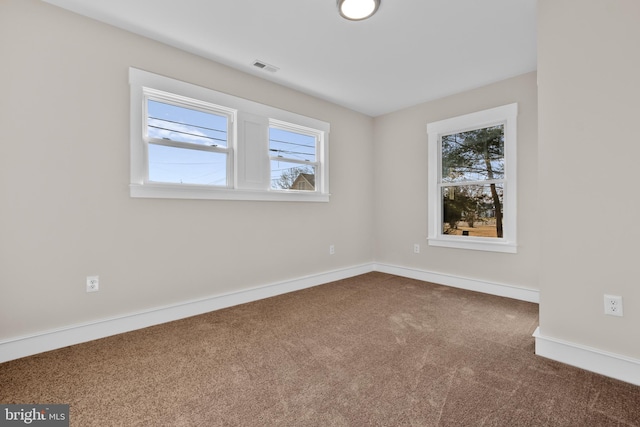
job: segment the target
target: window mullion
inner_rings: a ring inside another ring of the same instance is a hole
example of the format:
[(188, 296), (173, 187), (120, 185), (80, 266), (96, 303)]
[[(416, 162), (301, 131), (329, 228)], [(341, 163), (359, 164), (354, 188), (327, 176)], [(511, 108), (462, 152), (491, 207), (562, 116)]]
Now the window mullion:
[(472, 185), (480, 186), (487, 185), (504, 183), (506, 181), (503, 179), (495, 179), (491, 180), (471, 181), (446, 182), (441, 182), (438, 184), (442, 187), (468, 186), (474, 186)]
[(222, 147), (214, 146), (210, 146), (195, 144), (188, 143), (177, 141), (169, 140), (154, 138), (147, 138), (149, 144), (152, 144), (185, 149), (204, 151), (212, 152), (225, 153), (229, 153), (230, 149)]
[(319, 163), (317, 162), (313, 162), (309, 161), (290, 158), (278, 156), (269, 156), (270, 160), (277, 161), (281, 161), (289, 163), (294, 163), (303, 165), (307, 165), (315, 167), (317, 167)]

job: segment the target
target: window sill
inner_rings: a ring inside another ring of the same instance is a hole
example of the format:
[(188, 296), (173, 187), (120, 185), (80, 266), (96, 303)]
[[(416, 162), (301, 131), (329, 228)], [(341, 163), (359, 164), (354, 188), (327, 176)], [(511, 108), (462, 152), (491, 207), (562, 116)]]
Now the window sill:
[(433, 246), (483, 251), (507, 253), (517, 253), (517, 245), (512, 242), (498, 242), (488, 241), (484, 238), (480, 239), (467, 238), (461, 239), (455, 238), (437, 237), (428, 238), (428, 246)]
[(156, 198), (179, 199), (232, 200), (257, 201), (277, 201), (300, 202), (329, 202), (330, 194), (325, 194), (314, 192), (290, 191), (263, 191), (220, 188), (211, 188), (187, 185), (145, 184), (130, 184), (130, 197), (135, 198)]

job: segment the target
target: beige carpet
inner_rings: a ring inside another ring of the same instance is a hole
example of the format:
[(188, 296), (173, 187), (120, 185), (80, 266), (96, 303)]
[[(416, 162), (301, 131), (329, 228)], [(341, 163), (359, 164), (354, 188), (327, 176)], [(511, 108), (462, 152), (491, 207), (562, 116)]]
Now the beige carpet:
[(538, 322), (537, 305), (383, 274), (372, 273), (269, 299), (0, 364), (0, 403), (70, 403), (72, 426), (558, 426), (640, 426), (640, 388), (535, 356), (532, 333)]

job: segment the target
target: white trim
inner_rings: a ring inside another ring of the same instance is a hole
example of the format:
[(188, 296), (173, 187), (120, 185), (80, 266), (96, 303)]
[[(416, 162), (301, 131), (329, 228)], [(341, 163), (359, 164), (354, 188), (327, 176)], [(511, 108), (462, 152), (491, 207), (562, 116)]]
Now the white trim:
[[(131, 86), (139, 88), (145, 87), (154, 89), (213, 104), (223, 109), (246, 111), (254, 114), (271, 118), (285, 122), (292, 123), (312, 129), (330, 133), (330, 124), (320, 120), (260, 103), (193, 84), (150, 72), (130, 67), (129, 72), (129, 82)], [(140, 110), (140, 104), (136, 101), (135, 109)]]
[[(311, 287), (375, 271), (418, 280), (536, 303), (539, 303), (539, 291), (535, 290), (422, 270), (379, 263), (359, 265), (284, 281), (235, 292), (164, 306), (126, 315), (45, 331), (30, 335), (0, 341), (0, 363), (52, 350), (168, 322), (270, 297)], [(640, 360), (541, 335), (538, 327), (534, 333), (536, 354), (554, 360), (640, 386)]]
[(497, 239), (492, 239), (495, 241), (487, 241), (487, 238), (483, 238), (465, 237), (461, 239), (462, 236), (450, 236), (443, 235), (434, 238), (430, 237), (428, 239), (428, 245), (433, 246), (463, 249), (489, 251), (507, 253), (517, 253), (517, 245), (506, 242), (496, 241)]
[(467, 278), (446, 274), (417, 269), (384, 264), (376, 263), (373, 270), (395, 275), (424, 281), (473, 291), (535, 303), (539, 303), (539, 292), (538, 290), (491, 282), (475, 279)]
[(160, 184), (149, 183), (145, 184), (130, 184), (130, 197), (151, 198), (194, 199), (225, 200), (254, 201), (293, 201), (316, 202), (329, 202), (330, 197), (329, 193), (323, 194), (316, 192), (288, 190), (266, 190), (268, 191), (237, 189), (215, 188), (193, 185), (169, 184)]
[(604, 351), (594, 348), (552, 337), (544, 336), (540, 333), (540, 328), (538, 327), (533, 334), (535, 338), (535, 353), (540, 356), (616, 379), (639, 386), (640, 386), (640, 360), (631, 358), (625, 356)]
[(244, 290), (155, 308), (139, 312), (56, 329), (25, 336), (8, 339), (0, 342), (0, 363), (68, 346), (185, 318), (282, 294), (307, 288), (367, 273), (374, 270), (371, 263), (307, 276)]
[(239, 291), (174, 304), (129, 314), (41, 332), (26, 336), (11, 338), (0, 342), (0, 363), (52, 350), (172, 321), (278, 295), (303, 289), (375, 271), (475, 291), (537, 303), (539, 299), (539, 291), (421, 270), (378, 263), (369, 263), (302, 277)]

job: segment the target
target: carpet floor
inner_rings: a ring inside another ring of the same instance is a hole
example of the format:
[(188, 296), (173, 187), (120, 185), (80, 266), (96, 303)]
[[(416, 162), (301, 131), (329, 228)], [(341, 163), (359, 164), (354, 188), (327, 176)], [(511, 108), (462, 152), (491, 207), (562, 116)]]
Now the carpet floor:
[(533, 332), (538, 323), (538, 305), (384, 274), (371, 273), (337, 282), (0, 364), (0, 403), (70, 403), (70, 423), (74, 426), (640, 426), (640, 388), (632, 385), (535, 356)]

